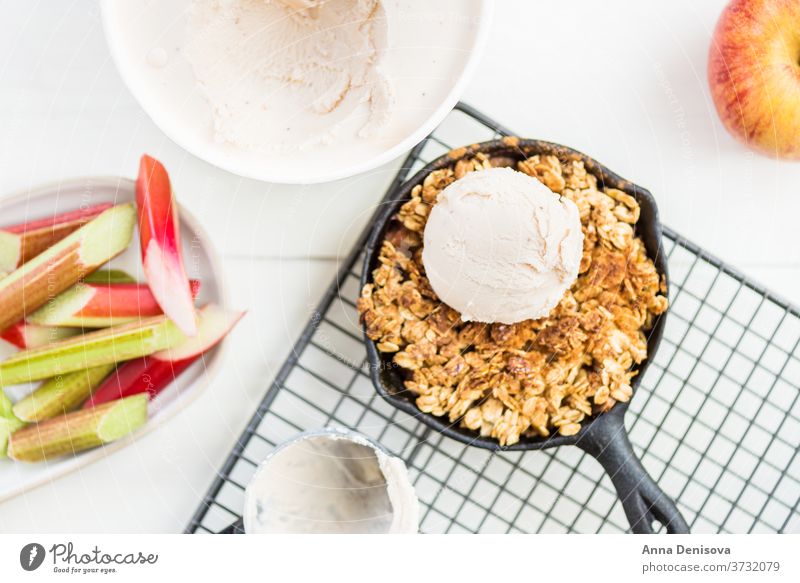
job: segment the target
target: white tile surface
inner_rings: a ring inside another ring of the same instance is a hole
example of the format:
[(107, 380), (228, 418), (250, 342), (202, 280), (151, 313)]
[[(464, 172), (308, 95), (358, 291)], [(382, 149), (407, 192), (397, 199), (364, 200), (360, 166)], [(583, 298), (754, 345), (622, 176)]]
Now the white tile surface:
[[(85, 174), (133, 174), (143, 150), (161, 158), (170, 169), (177, 192), (215, 238), (234, 282), (234, 303), (251, 311), (235, 335), (225, 375), (183, 414), (136, 445), (92, 467), (0, 506), (0, 531), (181, 531), (336, 268), (333, 259), (346, 254), (396, 170), (397, 162), (360, 177), (315, 187), (285, 187), (241, 179), (216, 169), (180, 150), (153, 126), (120, 81), (107, 52), (94, 0), (21, 2), (0, 3), (0, 192), (29, 188), (44, 181)], [(749, 153), (726, 135), (709, 102), (705, 78), (705, 60), (711, 29), (725, 0), (659, 2), (568, 0), (502, 0), (498, 4), (489, 48), (463, 99), (525, 136), (554, 140), (588, 152), (622, 175), (647, 187), (657, 196), (665, 223), (790, 299), (800, 298), (800, 247), (797, 243), (800, 165), (770, 160)]]

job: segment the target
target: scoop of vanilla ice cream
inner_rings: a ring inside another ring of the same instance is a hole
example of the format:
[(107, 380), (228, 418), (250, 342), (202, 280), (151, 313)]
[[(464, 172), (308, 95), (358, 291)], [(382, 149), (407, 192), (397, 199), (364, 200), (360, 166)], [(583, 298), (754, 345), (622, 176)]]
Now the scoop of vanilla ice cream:
[(583, 237), (578, 209), (572, 201), (557, 195), (536, 179), (510, 168), (493, 168), (470, 173), (446, 187), (439, 195), (425, 227), (422, 259), (431, 286), (442, 301), (461, 313), (462, 320), (509, 324), (547, 316), (558, 303), (577, 277), (582, 254)]

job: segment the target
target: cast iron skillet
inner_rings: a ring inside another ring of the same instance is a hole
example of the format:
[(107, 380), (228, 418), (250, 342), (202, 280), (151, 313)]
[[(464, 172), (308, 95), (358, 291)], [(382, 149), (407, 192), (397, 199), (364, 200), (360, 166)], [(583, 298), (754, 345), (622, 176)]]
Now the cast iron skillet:
[[(689, 533), (689, 528), (673, 501), (669, 499), (647, 473), (634, 453), (624, 425), (624, 416), (629, 403), (617, 403), (606, 413), (584, 421), (581, 430), (574, 436), (556, 435), (546, 438), (524, 436), (514, 445), (502, 447), (493, 439), (481, 436), (476, 432), (450, 423), (447, 418), (421, 412), (415, 404), (415, 395), (404, 387), (402, 370), (392, 364), (392, 355), (379, 353), (374, 342), (365, 336), (373, 383), (381, 396), (397, 408), (411, 415), (436, 431), (466, 444), (492, 450), (538, 450), (564, 445), (576, 445), (599, 461), (612, 480), (634, 533), (652, 533), (654, 519), (664, 525), (669, 533)], [(635, 197), (641, 208), (640, 218), (635, 228), (637, 235), (643, 239), (649, 257), (653, 259), (658, 272), (667, 277), (667, 263), (661, 247), (661, 227), (654, 198), (647, 190), (623, 179), (586, 155), (566, 147), (544, 141), (513, 138), (505, 138), (454, 150), (428, 164), (391, 196), (378, 216), (368, 239), (361, 279), (361, 286), (370, 282), (386, 232), (400, 206), (409, 199), (412, 189), (433, 171), (454, 165), (459, 159), (472, 157), (479, 152), (486, 154), (495, 166), (507, 166), (535, 154), (554, 155), (563, 160), (582, 160), (587, 170), (599, 178), (601, 186), (617, 188)], [(665, 318), (662, 314), (648, 333), (648, 359), (638, 366), (639, 373), (632, 381), (634, 394), (644, 372), (657, 349), (663, 334)]]

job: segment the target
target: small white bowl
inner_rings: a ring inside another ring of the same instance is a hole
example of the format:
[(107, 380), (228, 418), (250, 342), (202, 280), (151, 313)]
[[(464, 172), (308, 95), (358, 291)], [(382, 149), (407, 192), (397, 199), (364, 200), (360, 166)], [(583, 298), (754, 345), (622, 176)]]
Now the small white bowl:
[[(142, 428), (130, 436), (104, 446), (75, 455), (39, 463), (16, 462), (0, 458), (0, 502), (76, 470), (128, 445), (141, 436), (164, 423), (197, 397), (219, 371), (226, 342), (221, 343), (183, 373), (149, 404), (149, 420)], [(18, 224), (87, 206), (107, 202), (119, 204), (135, 200), (135, 183), (130, 179), (118, 177), (88, 177), (65, 180), (16, 193), (6, 197), (0, 202), (0, 214), (3, 226)], [(188, 276), (202, 282), (197, 300), (199, 305), (212, 302), (222, 306), (227, 305), (227, 294), (219, 260), (208, 236), (188, 211), (181, 206), (180, 210), (182, 246)], [(145, 281), (141, 265), (137, 231), (129, 248), (110, 263), (111, 267), (125, 270), (140, 281)], [(15, 400), (25, 393), (24, 385), (4, 389)], [(0, 358), (4, 358), (15, 350), (0, 339)]]
[[(426, 137), (444, 118), (456, 103), (477, 63), (479, 56), (488, 36), (493, 0), (383, 0), (389, 25), (388, 46), (381, 68), (394, 85), (396, 104), (390, 125), (375, 138), (346, 137), (303, 150), (257, 152), (214, 140), (212, 111), (196, 81), (191, 66), (181, 53), (185, 35), (186, 19), (191, 0), (150, 1), (132, 0), (102, 0), (102, 18), (109, 47), (124, 82), (157, 126), (175, 142), (199, 158), (238, 175), (274, 183), (305, 184), (331, 181), (371, 170), (398, 157)], [(151, 65), (153, 50), (160, 56), (158, 66)]]
[(345, 428), (331, 427), (302, 433), (290, 440), (279, 445), (262, 461), (246, 488), (243, 512), (243, 525), (246, 533), (299, 534), (416, 534), (419, 527), (419, 503), (404, 462), (386, 450), (383, 446), (361, 434)]

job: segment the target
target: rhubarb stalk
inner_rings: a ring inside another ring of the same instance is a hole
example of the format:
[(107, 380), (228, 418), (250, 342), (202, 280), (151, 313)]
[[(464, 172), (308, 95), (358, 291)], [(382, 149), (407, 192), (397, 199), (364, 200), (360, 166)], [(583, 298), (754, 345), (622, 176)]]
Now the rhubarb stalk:
[(16, 418), (13, 414), (11, 402), (2, 390), (0, 390), (0, 459), (6, 457), (6, 452), (8, 440), (11, 434), (24, 426), (24, 422)]
[(12, 434), (9, 440), (7, 453), (10, 458), (20, 461), (33, 462), (46, 460), (100, 446), (124, 437), (144, 425), (147, 419), (147, 398), (141, 394), (132, 397), (112, 402), (90, 409), (84, 409), (58, 416), (38, 424), (28, 426), (18, 430)]
[(0, 229), (0, 271), (11, 272), (23, 264), (44, 251), (113, 206), (111, 203), (103, 203), (94, 206), (65, 213), (48, 218)]
[[(56, 327), (39, 325), (28, 322), (20, 321), (0, 333), (0, 338), (21, 349), (34, 348), (42, 346), (80, 334), (84, 330), (80, 328)], [(123, 270), (98, 270), (88, 275), (83, 279), (83, 283), (104, 284), (129, 283), (136, 283), (135, 279)]]
[(82, 330), (78, 328), (57, 327), (44, 326), (23, 322), (18, 322), (0, 333), (2, 339), (21, 349), (34, 348), (42, 346), (80, 334)]
[(139, 173), (136, 184), (136, 199), (138, 210), (141, 251), (145, 275), (154, 297), (166, 315), (175, 322), (182, 331), (191, 337), (197, 332), (194, 304), (182, 256), (178, 211), (167, 172), (163, 165), (152, 157), (146, 155), (141, 158)]
[[(107, 327), (161, 314), (163, 313), (148, 286), (143, 284), (128, 283), (98, 284), (85, 282), (76, 284), (27, 317), (29, 322), (43, 326), (96, 328)], [(198, 293), (200, 282), (191, 280), (191, 292), (193, 298)]]
[(133, 283), (137, 283), (136, 279), (125, 271), (116, 269), (100, 269), (85, 276), (82, 281), (85, 283), (104, 284)]
[(115, 368), (115, 364), (107, 364), (63, 375), (48, 380), (31, 393), (13, 405), (13, 413), (20, 420), (30, 423), (40, 422), (58, 415), (75, 410), (80, 406)]
[(24, 427), (25, 423), (19, 419), (13, 418), (0, 417), (0, 459), (6, 458), (6, 452), (9, 439), (12, 434), (23, 427)]
[(151, 318), (100, 330), (37, 348), (19, 352), (0, 363), (0, 386), (31, 382), (45, 379), (97, 366), (130, 360), (176, 346), (184, 340), (185, 336), (172, 321), (163, 315)]
[(243, 312), (225, 310), (211, 303), (198, 311), (198, 334), (190, 337), (174, 348), (124, 363), (103, 382), (86, 402), (83, 407), (90, 407), (132, 395), (146, 392), (150, 399), (155, 397), (192, 364), (220, 342), (243, 316)]
[(7, 396), (4, 391), (0, 390), (0, 417), (7, 417), (13, 414), (13, 405), (11, 401)]
[(51, 298), (65, 290), (124, 250), (131, 241), (135, 222), (135, 212), (131, 203), (110, 208), (16, 270), (0, 280), (0, 331), (4, 330), (43, 305)]

